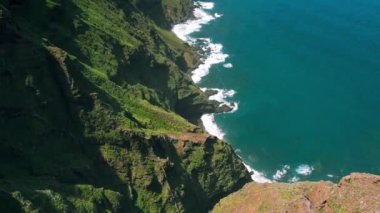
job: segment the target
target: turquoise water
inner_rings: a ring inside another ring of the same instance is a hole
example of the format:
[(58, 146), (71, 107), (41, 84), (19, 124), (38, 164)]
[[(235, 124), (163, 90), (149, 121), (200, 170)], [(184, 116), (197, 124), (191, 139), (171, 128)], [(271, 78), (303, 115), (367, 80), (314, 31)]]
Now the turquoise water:
[[(225, 69), (222, 64), (211, 67), (210, 74), (202, 79), (200, 86), (233, 89), (238, 92), (231, 100), (239, 102), (239, 109), (236, 113), (217, 115), (216, 122), (226, 134), (225, 138), (237, 150), (245, 162), (271, 179), (274, 174), (286, 164), (291, 168), (279, 181), (288, 181), (295, 176), (301, 180), (337, 179), (352, 172), (367, 172), (380, 174), (380, 2), (376, 0), (296, 0), (292, 1), (282, 0), (217, 0), (213, 11), (224, 15), (201, 28), (196, 37), (211, 37), (214, 42), (223, 44), (223, 51), (231, 56), (225, 61), (233, 64), (233, 69)], [(296, 173), (296, 167), (306, 164), (314, 169), (310, 175), (301, 175)]]

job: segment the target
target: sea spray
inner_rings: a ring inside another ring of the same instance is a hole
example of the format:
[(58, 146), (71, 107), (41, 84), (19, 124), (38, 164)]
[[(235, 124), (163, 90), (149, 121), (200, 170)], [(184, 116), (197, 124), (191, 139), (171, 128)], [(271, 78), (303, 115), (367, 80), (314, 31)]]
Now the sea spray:
[(313, 172), (314, 169), (315, 168), (306, 164), (301, 164), (303, 165), (299, 165), (296, 170), (297, 173), (304, 176), (308, 176), (309, 175)]
[(248, 165), (244, 163), (243, 163), (247, 169), (251, 174), (251, 178), (256, 182), (261, 183), (271, 183), (272, 181), (265, 177), (266, 176), (262, 173), (253, 169), (253, 168)]
[(201, 118), (201, 120), (205, 128), (205, 129), (208, 133), (217, 137), (220, 139), (223, 139), (225, 134), (217, 125), (215, 121), (215, 117), (214, 114), (204, 114)]
[(277, 172), (273, 175), (273, 179), (277, 181), (282, 179), (288, 172), (290, 170), (290, 166), (288, 165), (284, 165), (281, 169), (276, 171)]

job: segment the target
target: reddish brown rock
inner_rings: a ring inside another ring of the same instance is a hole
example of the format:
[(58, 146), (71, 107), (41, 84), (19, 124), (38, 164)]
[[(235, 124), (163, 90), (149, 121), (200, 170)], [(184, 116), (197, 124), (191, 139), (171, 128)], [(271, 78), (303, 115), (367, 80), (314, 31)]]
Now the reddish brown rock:
[(337, 184), (323, 181), (319, 182), (302, 182), (290, 184), (286, 183), (271, 183), (267, 184), (249, 183), (241, 190), (223, 199), (214, 207), (213, 212), (237, 212), (241, 213), (248, 212), (298, 212), (302, 213), (311, 212), (324, 212), (328, 213), (333, 212), (370, 212), (376, 213), (380, 212), (380, 176), (355, 173), (345, 177)]

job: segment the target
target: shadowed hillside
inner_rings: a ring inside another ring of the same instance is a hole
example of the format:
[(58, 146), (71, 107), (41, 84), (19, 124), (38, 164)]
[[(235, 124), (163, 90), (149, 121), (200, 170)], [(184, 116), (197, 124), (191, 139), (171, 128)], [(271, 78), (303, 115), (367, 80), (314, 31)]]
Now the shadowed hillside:
[(156, 1), (134, 0), (69, 0), (27, 0), (7, 1), (1, 0), (2, 17), (0, 23), (0, 206), (6, 212), (182, 212), (207, 211), (223, 196), (239, 188), (249, 180), (249, 175), (240, 160), (228, 144), (207, 135), (195, 125), (201, 114), (215, 111), (218, 104), (208, 101), (208, 97), (192, 82), (187, 72), (195, 67), (198, 61), (193, 49), (178, 39), (169, 30), (170, 25), (190, 16), (192, 9), (192, 1), (168, 0)]

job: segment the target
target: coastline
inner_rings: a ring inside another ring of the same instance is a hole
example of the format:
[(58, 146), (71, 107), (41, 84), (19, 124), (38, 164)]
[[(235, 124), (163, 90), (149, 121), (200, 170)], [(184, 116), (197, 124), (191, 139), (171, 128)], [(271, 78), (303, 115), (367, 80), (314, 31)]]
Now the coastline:
[[(218, 13), (210, 14), (210, 12), (214, 7), (214, 2), (194, 2), (193, 18), (189, 19), (185, 22), (174, 25), (172, 31), (182, 40), (188, 43), (189, 45), (197, 47), (197, 54), (199, 55), (200, 61), (199, 65), (191, 73), (191, 77), (194, 83), (198, 84), (203, 78), (209, 74), (210, 68), (214, 65), (224, 63), (229, 56), (228, 54), (223, 53), (223, 45), (218, 43), (213, 43), (210, 38), (195, 38), (190, 35), (201, 30), (203, 26), (222, 16)], [(220, 103), (218, 112), (235, 112), (238, 108), (238, 103), (233, 102), (229, 102), (225, 99), (232, 97), (237, 91), (215, 88), (200, 88), (205, 92), (210, 91), (209, 99)], [(215, 113), (202, 115), (201, 120), (206, 131), (222, 140), (225, 134), (215, 123)], [(230, 62), (227, 67), (232, 67)], [(223, 111), (223, 106), (226, 107)]]
[[(218, 18), (222, 17), (222, 15), (218, 13), (211, 14), (215, 4), (214, 2), (202, 2), (196, 1), (194, 5), (193, 17), (182, 23), (177, 24), (173, 26), (172, 31), (182, 40), (188, 43), (189, 45), (199, 47), (198, 54), (201, 62), (196, 69), (191, 72), (191, 77), (195, 84), (199, 84), (203, 77), (208, 75), (212, 66), (218, 64), (223, 64), (224, 69), (233, 69), (233, 64), (227, 61), (229, 55), (223, 52), (223, 45), (218, 43), (213, 43), (211, 38), (195, 38), (190, 35), (201, 30), (203, 26)], [(217, 124), (215, 120), (215, 115), (221, 113), (233, 113), (237, 111), (239, 107), (238, 102), (230, 102), (226, 99), (233, 97), (236, 93), (236, 91), (232, 89), (210, 88), (200, 88), (205, 92), (209, 94), (209, 99), (220, 103), (219, 107), (221, 110), (215, 113), (205, 114), (201, 117), (202, 124), (205, 130), (210, 134), (222, 140), (224, 139), (225, 134), (221, 128)], [(251, 174), (252, 180), (259, 183), (269, 183), (274, 181), (269, 179), (262, 173), (256, 170), (243, 161), (244, 165)]]

